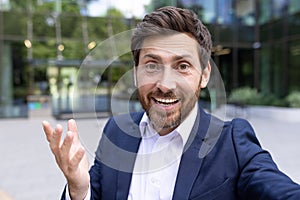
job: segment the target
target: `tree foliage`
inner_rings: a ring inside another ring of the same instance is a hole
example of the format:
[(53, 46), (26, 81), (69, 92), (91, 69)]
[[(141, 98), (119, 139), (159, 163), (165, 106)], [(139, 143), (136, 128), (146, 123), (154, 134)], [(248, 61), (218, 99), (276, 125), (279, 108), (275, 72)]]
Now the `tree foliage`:
[[(3, 15), (4, 22), (3, 31), (5, 38), (18, 38), (21, 43), (26, 39), (30, 39), (32, 44), (33, 59), (55, 59), (56, 55), (58, 42), (57, 39), (60, 39), (65, 48), (63, 52), (64, 59), (82, 59), (86, 53), (86, 44), (92, 41), (99, 42), (115, 34), (119, 33), (128, 29), (128, 25), (122, 13), (115, 8), (109, 9), (105, 17), (89, 17), (81, 14), (82, 5), (80, 5), (80, 1), (72, 0), (65, 0), (61, 1), (61, 13), (57, 13), (55, 1), (28, 0), (24, 1), (14, 0), (10, 0), (10, 11), (4, 12)], [(29, 23), (32, 23), (31, 37), (30, 34)], [(57, 22), (60, 22), (60, 27), (57, 27)], [(58, 28), (60, 35), (58, 35)]]
[[(83, 7), (80, 3), (82, 1), (72, 0), (61, 0), (61, 11), (59, 14), (56, 9), (55, 0), (21, 0), (10, 0), (10, 11), (2, 11), (2, 23), (3, 38), (11, 43), (18, 51), (14, 51), (14, 67), (20, 76), (14, 83), (14, 89), (19, 88), (20, 94), (15, 96), (26, 96), (28, 87), (32, 82), (31, 78), (33, 70), (34, 81), (46, 80), (48, 61), (57, 59), (58, 38), (64, 47), (62, 54), (64, 61), (80, 61), (84, 59), (89, 50), (86, 45), (91, 42), (95, 42), (98, 44), (103, 41), (116, 34), (126, 31), (132, 27), (136, 20), (130, 21), (124, 17), (123, 13), (115, 8), (108, 9), (105, 17), (91, 17), (84, 15), (82, 11)], [(110, 80), (117, 81), (120, 76), (128, 70), (132, 66), (127, 64), (131, 62), (131, 55), (129, 51), (126, 55), (121, 55), (118, 59), (118, 63), (127, 63), (122, 65), (118, 64), (122, 68), (112, 68)], [(31, 44), (31, 49), (27, 48), (24, 44), (24, 40), (30, 40)], [(30, 50), (32, 54), (32, 60), (29, 59), (28, 54)], [(59, 32), (57, 24), (60, 21), (60, 27)], [(32, 63), (38, 63), (33, 66)], [(103, 53), (111, 53), (109, 51)]]

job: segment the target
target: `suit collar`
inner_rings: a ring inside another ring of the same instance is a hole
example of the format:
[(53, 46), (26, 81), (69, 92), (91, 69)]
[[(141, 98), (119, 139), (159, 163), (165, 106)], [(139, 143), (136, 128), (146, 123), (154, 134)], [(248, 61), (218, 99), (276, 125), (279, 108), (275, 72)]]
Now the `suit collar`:
[(197, 176), (200, 172), (205, 156), (209, 153), (216, 143), (220, 135), (223, 125), (222, 121), (219, 120), (206, 113), (200, 108), (194, 125), (188, 140), (187, 144), (185, 145), (184, 152), (182, 156), (173, 195), (173, 200), (179, 200), (186, 199), (190, 194), (192, 187)]
[[(127, 167), (128, 171), (118, 171), (116, 199), (127, 199), (129, 192), (131, 179), (132, 177), (132, 172), (134, 167), (134, 163), (136, 158), (136, 154), (141, 140), (141, 133), (138, 126), (141, 119), (143, 115), (143, 111), (138, 113), (132, 113), (128, 116), (123, 116), (120, 122), (126, 121), (130, 120), (130, 122), (126, 124), (126, 134), (130, 135), (131, 136), (122, 138), (122, 143), (124, 147), (125, 145), (126, 151), (130, 152), (131, 156), (127, 157), (125, 163), (129, 163), (130, 166)], [(120, 159), (120, 165), (124, 164)]]
[[(209, 153), (216, 143), (220, 135), (223, 126), (223, 122), (215, 118), (210, 115), (205, 113), (200, 107), (199, 111), (187, 142), (184, 148), (184, 152), (181, 159), (181, 163), (179, 167), (178, 173), (173, 195), (173, 200), (180, 200), (185, 199), (189, 196), (194, 182), (196, 178), (200, 171), (205, 156)], [(144, 113), (139, 113), (131, 114), (131, 116), (127, 116), (134, 122), (127, 130), (131, 132), (135, 137), (127, 137), (122, 141), (128, 148), (133, 154), (133, 155), (128, 162), (132, 163), (131, 169), (132, 168), (131, 172), (118, 171), (117, 195), (117, 199), (123, 199), (128, 197), (133, 168), (136, 156), (141, 139), (141, 134), (138, 125)]]

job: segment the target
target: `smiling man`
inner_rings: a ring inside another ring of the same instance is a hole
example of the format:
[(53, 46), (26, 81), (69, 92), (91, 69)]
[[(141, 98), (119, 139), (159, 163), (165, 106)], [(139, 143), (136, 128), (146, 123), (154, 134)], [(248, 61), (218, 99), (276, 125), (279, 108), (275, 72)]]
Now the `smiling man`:
[(160, 135), (164, 135), (169, 133), (175, 129), (189, 114), (196, 104), (202, 88), (206, 87), (208, 82), (211, 68), (209, 64), (202, 70), (198, 51), (199, 45), (195, 39), (187, 34), (183, 33), (174, 33), (171, 35), (161, 36), (153, 36), (144, 40), (142, 48), (140, 51), (138, 66), (135, 67), (135, 83), (138, 89), (138, 96), (142, 106), (150, 119), (151, 124)]
[(199, 200), (224, 199), (228, 200), (241, 199), (300, 199), (300, 187), (278, 169), (268, 152), (262, 149), (250, 124), (245, 120), (240, 119), (224, 122), (206, 113), (197, 103), (202, 88), (206, 87), (210, 78), (211, 68), (209, 62), (212, 43), (210, 35), (207, 29), (192, 11), (173, 7), (164, 7), (147, 15), (133, 32), (131, 46), (134, 62), (134, 81), (137, 88), (138, 97), (145, 112), (127, 114), (110, 118), (105, 127), (96, 154), (94, 163), (90, 170), (84, 149), (79, 140), (75, 120), (68, 121), (68, 131), (65, 139), (61, 142), (62, 128), (59, 124), (53, 130), (48, 122), (43, 122), (44, 130), (57, 163), (67, 179), (67, 186), (61, 199), (85, 199), (172, 200), (195, 199)]

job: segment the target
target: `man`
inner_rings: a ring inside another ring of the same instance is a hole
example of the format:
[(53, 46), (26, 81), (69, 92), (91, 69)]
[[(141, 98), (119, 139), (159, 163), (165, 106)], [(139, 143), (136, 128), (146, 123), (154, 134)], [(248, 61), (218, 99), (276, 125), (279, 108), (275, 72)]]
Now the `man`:
[(252, 128), (247, 121), (240, 119), (235, 119), (229, 122), (224, 122), (204, 112), (197, 104), (201, 89), (206, 87), (210, 77), (211, 69), (209, 60), (212, 43), (209, 32), (194, 13), (188, 10), (172, 7), (164, 7), (146, 16), (133, 33), (131, 47), (134, 60), (134, 79), (140, 102), (145, 112), (111, 117), (105, 127), (96, 154), (94, 164), (88, 173), (89, 164), (83, 148), (79, 140), (75, 120), (68, 121), (68, 131), (65, 139), (61, 142), (62, 128), (60, 124), (53, 130), (48, 122), (43, 121), (43, 127), (56, 161), (66, 178), (68, 183), (62, 198), (81, 199), (132, 199), (136, 200), (147, 199), (198, 199), (300, 199), (300, 187), (288, 177), (279, 171), (268, 152), (261, 148)]

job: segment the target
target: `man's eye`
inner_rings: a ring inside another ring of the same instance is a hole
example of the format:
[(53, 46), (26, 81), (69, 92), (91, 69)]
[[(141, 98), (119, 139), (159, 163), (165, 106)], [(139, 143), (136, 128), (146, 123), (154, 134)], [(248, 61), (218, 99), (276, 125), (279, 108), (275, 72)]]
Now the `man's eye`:
[(155, 63), (149, 63), (145, 65), (145, 68), (147, 72), (152, 72), (159, 71), (161, 67), (159, 65)]
[(179, 64), (177, 67), (177, 70), (182, 71), (187, 71), (188, 70), (190, 66), (188, 64), (182, 63), (183, 64)]

